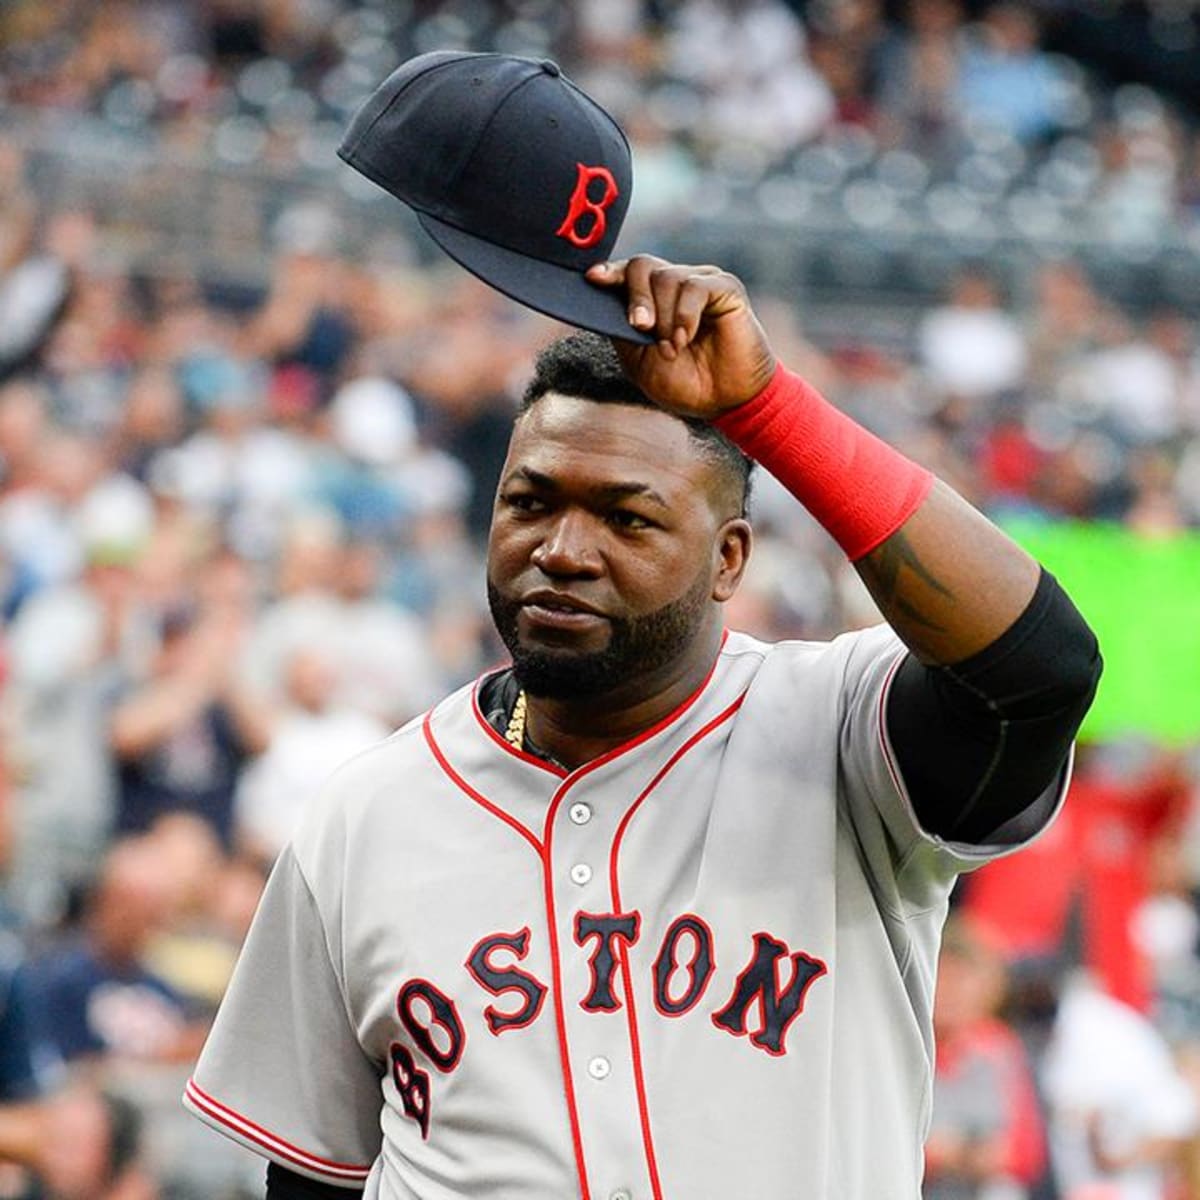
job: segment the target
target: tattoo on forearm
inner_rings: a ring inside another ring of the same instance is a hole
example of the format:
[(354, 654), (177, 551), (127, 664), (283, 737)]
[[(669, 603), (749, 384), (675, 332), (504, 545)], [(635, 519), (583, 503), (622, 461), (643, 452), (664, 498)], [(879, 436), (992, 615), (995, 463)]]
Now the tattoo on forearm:
[(868, 556), (877, 597), (882, 603), (933, 632), (945, 632), (945, 627), (934, 621), (908, 599), (898, 594), (901, 574), (906, 568), (934, 593), (953, 601), (953, 593), (924, 564), (903, 531), (898, 531)]

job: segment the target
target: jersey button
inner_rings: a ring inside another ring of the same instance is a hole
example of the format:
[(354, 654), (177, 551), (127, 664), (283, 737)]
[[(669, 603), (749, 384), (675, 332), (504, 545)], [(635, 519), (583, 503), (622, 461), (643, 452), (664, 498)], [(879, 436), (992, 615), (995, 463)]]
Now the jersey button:
[(587, 1067), (588, 1073), (593, 1079), (602, 1080), (608, 1077), (611, 1071), (611, 1065), (608, 1059), (602, 1056), (596, 1056), (589, 1061)]
[(586, 864), (581, 863), (573, 865), (570, 871), (570, 877), (573, 883), (580, 886), (586, 885), (592, 879), (592, 869)]
[(611, 1194), (609, 1200), (632, 1200), (631, 1193), (624, 1189), (619, 1189)]
[(577, 802), (572, 804), (569, 810), (569, 817), (571, 821), (577, 825), (583, 825), (589, 822), (592, 816), (592, 811), (590, 806), (583, 802)]

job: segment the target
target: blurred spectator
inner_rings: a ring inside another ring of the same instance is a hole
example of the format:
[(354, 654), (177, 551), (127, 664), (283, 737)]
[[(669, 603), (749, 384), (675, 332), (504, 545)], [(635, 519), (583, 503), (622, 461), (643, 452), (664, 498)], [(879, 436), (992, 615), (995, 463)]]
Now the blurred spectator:
[(229, 542), (241, 552), (258, 560), (275, 553), (289, 511), (311, 491), (316, 449), (296, 430), (268, 426), (265, 405), (268, 382), (265, 371), (214, 352), (204, 356), (194, 355), (184, 366), (185, 392), (190, 393), (202, 424), (179, 445), (159, 448), (149, 462), (149, 481), (157, 491), (184, 505), (193, 515), (210, 523), (225, 521)]
[(879, 88), (879, 106), (885, 143), (908, 145), (919, 153), (937, 155), (954, 142), (959, 130), (958, 86), (964, 18), (962, 0), (909, 0), (905, 7), (908, 29), (889, 46), (883, 59)]
[[(1124, 439), (1135, 443), (1164, 440), (1178, 433), (1182, 412), (1182, 399), (1185, 380), (1179, 375), (1179, 365), (1164, 348), (1142, 334), (1129, 322), (1113, 316), (1102, 326), (1107, 344), (1091, 353), (1082, 366), (1082, 396), (1109, 420)], [(1162, 340), (1170, 338), (1169, 318), (1164, 315), (1155, 325)]]
[(1063, 377), (1096, 343), (1105, 308), (1083, 267), (1075, 261), (1069, 259), (1045, 264), (1038, 269), (1032, 281), (1032, 294), (1027, 317), (1027, 339), (1030, 349), (1030, 382), (1041, 391), (1049, 392), (1061, 386)]
[(413, 456), (416, 448), (415, 414), (410, 396), (397, 384), (385, 378), (358, 378), (342, 386), (332, 400), (329, 414), (333, 441), (342, 454), (324, 457), (316, 482), (315, 495), (338, 515), (350, 535), (360, 538), (385, 538), (401, 527), (420, 501), (406, 485), (402, 465)]
[(136, 580), (135, 565), (146, 530), (137, 517), (119, 537), (115, 530), (88, 542), (86, 567), (79, 579), (39, 592), (27, 601), (8, 632), (10, 675), (4, 698), (8, 758), (14, 774), (13, 827), (16, 841), (10, 899), (27, 917), (39, 922), (54, 921), (64, 909), (66, 894), (89, 874), (115, 819), (116, 779), (107, 739), (108, 710), (114, 688), (123, 676), (140, 668), (154, 640), (154, 617)]
[(932, 386), (944, 395), (975, 399), (988, 398), (1022, 386), (1028, 362), (1027, 346), (1017, 321), (1002, 309), (996, 282), (986, 270), (976, 268), (962, 271), (954, 280), (946, 304), (925, 314), (919, 330), (919, 351)]
[(242, 669), (246, 684), (269, 704), (274, 704), (283, 693), (286, 664), (297, 650), (329, 642), (339, 624), (339, 607), (334, 588), (344, 541), (342, 525), (332, 514), (318, 510), (293, 514), (285, 533), (278, 556), (271, 564), (273, 575), (265, 601), (258, 610), (243, 653)]
[(287, 665), (285, 676), (286, 707), (279, 716), (264, 754), (245, 771), (238, 793), (237, 812), (239, 839), (244, 849), (266, 863), (273, 862), (294, 831), (304, 806), (313, 799), (328, 776), (347, 759), (387, 735), (391, 728), (360, 709), (337, 703), (338, 675), (334, 648), (313, 647), (295, 651)]
[(1022, 141), (1033, 141), (1055, 132), (1062, 125), (1062, 79), (1052, 60), (1038, 49), (1039, 34), (1036, 14), (1031, 4), (1007, 1), (990, 5), (962, 55), (958, 94), (966, 118), (1000, 127)]
[(145, 680), (131, 680), (113, 708), (110, 727), (111, 746), (119, 767), (115, 828), (120, 833), (145, 832), (161, 814), (182, 811), (195, 813), (209, 822), (225, 847), (232, 846), (235, 791), (239, 770), (249, 755), (262, 749), (269, 735), (269, 719), (265, 711), (236, 679), (237, 653), (245, 632), (238, 614), (196, 611), (187, 607), (168, 611), (163, 620), (159, 644)]
[(322, 379), (334, 378), (353, 345), (354, 333), (348, 308), (350, 269), (335, 256), (339, 234), (336, 218), (328, 208), (316, 203), (297, 204), (285, 210), (275, 227), (277, 248), (271, 288), (265, 302), (242, 332), (238, 347), (243, 355), (278, 364), (294, 364), (311, 370)]
[(384, 552), (371, 542), (353, 542), (344, 548), (337, 576), (337, 593), (340, 604), (338, 625), (327, 645), (312, 645), (312, 651), (325, 654), (334, 672), (332, 682), (336, 693), (330, 698), (345, 710), (357, 710), (388, 730), (397, 728), (442, 697), (448, 681), (427, 643), (421, 623), (411, 613), (380, 596)]
[(724, 141), (753, 148), (769, 160), (810, 139), (823, 129), (835, 113), (834, 99), (827, 83), (807, 60), (805, 28), (786, 5), (772, 0), (756, 0), (738, 5), (726, 0), (697, 0), (677, 8), (667, 34), (665, 49), (671, 74), (695, 86), (701, 97), (700, 117), (694, 128), (711, 149)]
[(173, 813), (158, 819), (146, 840), (165, 865), (164, 870), (174, 882), (175, 896), (169, 920), (148, 942), (142, 959), (145, 966), (177, 993), (188, 998), (190, 1007), (205, 1015), (215, 1012), (226, 986), (249, 924), (248, 910), (252, 912), (266, 878), (259, 864), (243, 856), (227, 857), (212, 829), (203, 819), (188, 813)]
[(1004, 997), (1004, 968), (997, 952), (988, 945), (986, 936), (959, 918), (952, 918), (945, 931), (939, 964), (934, 1011), (934, 1031), (937, 1047), (932, 1122), (926, 1145), (925, 1200), (1022, 1200), (1041, 1176), (1045, 1161), (1044, 1134), (1032, 1073), (1019, 1037), (996, 1016)]
[(1084, 976), (1065, 985), (1043, 1069), (1043, 1082), (1049, 1107), (1050, 1143), (1055, 1176), (1063, 1200), (1087, 1200), (1091, 1197), (1119, 1200), (1166, 1200), (1189, 1140), (1197, 1130), (1197, 1100), (1172, 1060), (1165, 1042), (1141, 1014), (1109, 996)]
[(831, 90), (835, 104), (835, 121), (840, 124), (859, 125), (874, 129), (879, 117), (875, 102), (881, 60), (890, 39), (884, 19), (884, 7), (880, 0), (846, 0), (840, 3), (811, 5), (808, 11), (810, 59)]
[(159, 855), (154, 844), (143, 838), (118, 841), (107, 855), (87, 904), (80, 935), (30, 961), (25, 976), (39, 1069), (49, 1076), (57, 1063), (111, 1057), (160, 1062), (185, 1061), (199, 1050), (205, 1027), (192, 1021), (187, 1001), (142, 964), (150, 942), (173, 918), (178, 895), (170, 861)]
[(1150, 1012), (1157, 1027), (1174, 1046), (1200, 1047), (1200, 911), (1195, 879), (1187, 859), (1186, 836), (1177, 819), (1164, 824), (1147, 843), (1146, 895), (1131, 915), (1131, 937), (1138, 952), (1149, 965), (1153, 999)]
[(45, 412), (45, 398), (37, 392), (11, 388), (5, 398), (11, 405), (27, 407), (26, 422), (37, 427), (23, 451), (24, 463), (17, 458), (0, 503), (0, 539), (12, 576), (12, 586), (5, 605), (10, 616), (31, 592), (72, 578), (81, 565), (81, 551), (73, 520), (76, 507), (99, 480), (102, 469), (97, 447), (87, 440), (49, 424)]
[(78, 1081), (43, 1103), (18, 1107), (0, 1107), (0, 1163), (18, 1163), (30, 1168), (36, 1176), (38, 1200), (158, 1200), (159, 1190), (140, 1160), (141, 1118), (134, 1104)]
[(1174, 214), (1176, 202), (1176, 162), (1170, 134), (1156, 99), (1150, 98), (1151, 110), (1135, 114), (1124, 122), (1100, 131), (1097, 136), (1102, 172), (1093, 203), (1092, 218), (1098, 230), (1114, 242), (1153, 244)]
[[(470, 486), (463, 505), (468, 531), (480, 545), (486, 540), (493, 501), (515, 414), (512, 381), (526, 343), (518, 336), (510, 337), (496, 308), (496, 295), (482, 295), (482, 284), (460, 282), (452, 295), (462, 305), (446, 311), (436, 338), (418, 350), (407, 374), (414, 395), (428, 412), (428, 434), (466, 468)], [(447, 506), (444, 501), (433, 505), (443, 511)]]
[(381, 595), (381, 550), (370, 541), (343, 545), (340, 524), (318, 514), (293, 524), (278, 567), (274, 599), (263, 607), (246, 646), (243, 668), (247, 685), (272, 705), (285, 696), (289, 666), (301, 652), (327, 653), (335, 672), (336, 702), (395, 728), (436, 700), (447, 679), (416, 617)]

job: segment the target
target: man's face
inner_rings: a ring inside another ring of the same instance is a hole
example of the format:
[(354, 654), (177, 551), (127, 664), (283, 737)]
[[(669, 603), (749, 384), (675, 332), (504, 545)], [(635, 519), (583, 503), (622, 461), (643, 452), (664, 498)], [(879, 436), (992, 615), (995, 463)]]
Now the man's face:
[(512, 656), (518, 680), (531, 694), (557, 698), (597, 696), (672, 673), (706, 650), (702, 634), (720, 619), (717, 601), (729, 598), (740, 576), (748, 543), (733, 487), (705, 456), (681, 421), (655, 410), (549, 394), (536, 403), (516, 424), (497, 496), (488, 554), (488, 596), (496, 626)]

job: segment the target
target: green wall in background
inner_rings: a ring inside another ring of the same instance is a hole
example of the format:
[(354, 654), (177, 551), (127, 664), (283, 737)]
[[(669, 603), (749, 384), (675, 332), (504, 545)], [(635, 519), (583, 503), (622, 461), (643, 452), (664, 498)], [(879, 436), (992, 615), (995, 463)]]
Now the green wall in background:
[(1127, 734), (1147, 734), (1174, 744), (1200, 740), (1200, 533), (1152, 537), (1135, 534), (1124, 527), (1100, 524), (1004, 521), (1005, 529), (1057, 576), (1097, 633), (1106, 666), (1096, 699), (1080, 734), (1086, 740), (1105, 740)]

